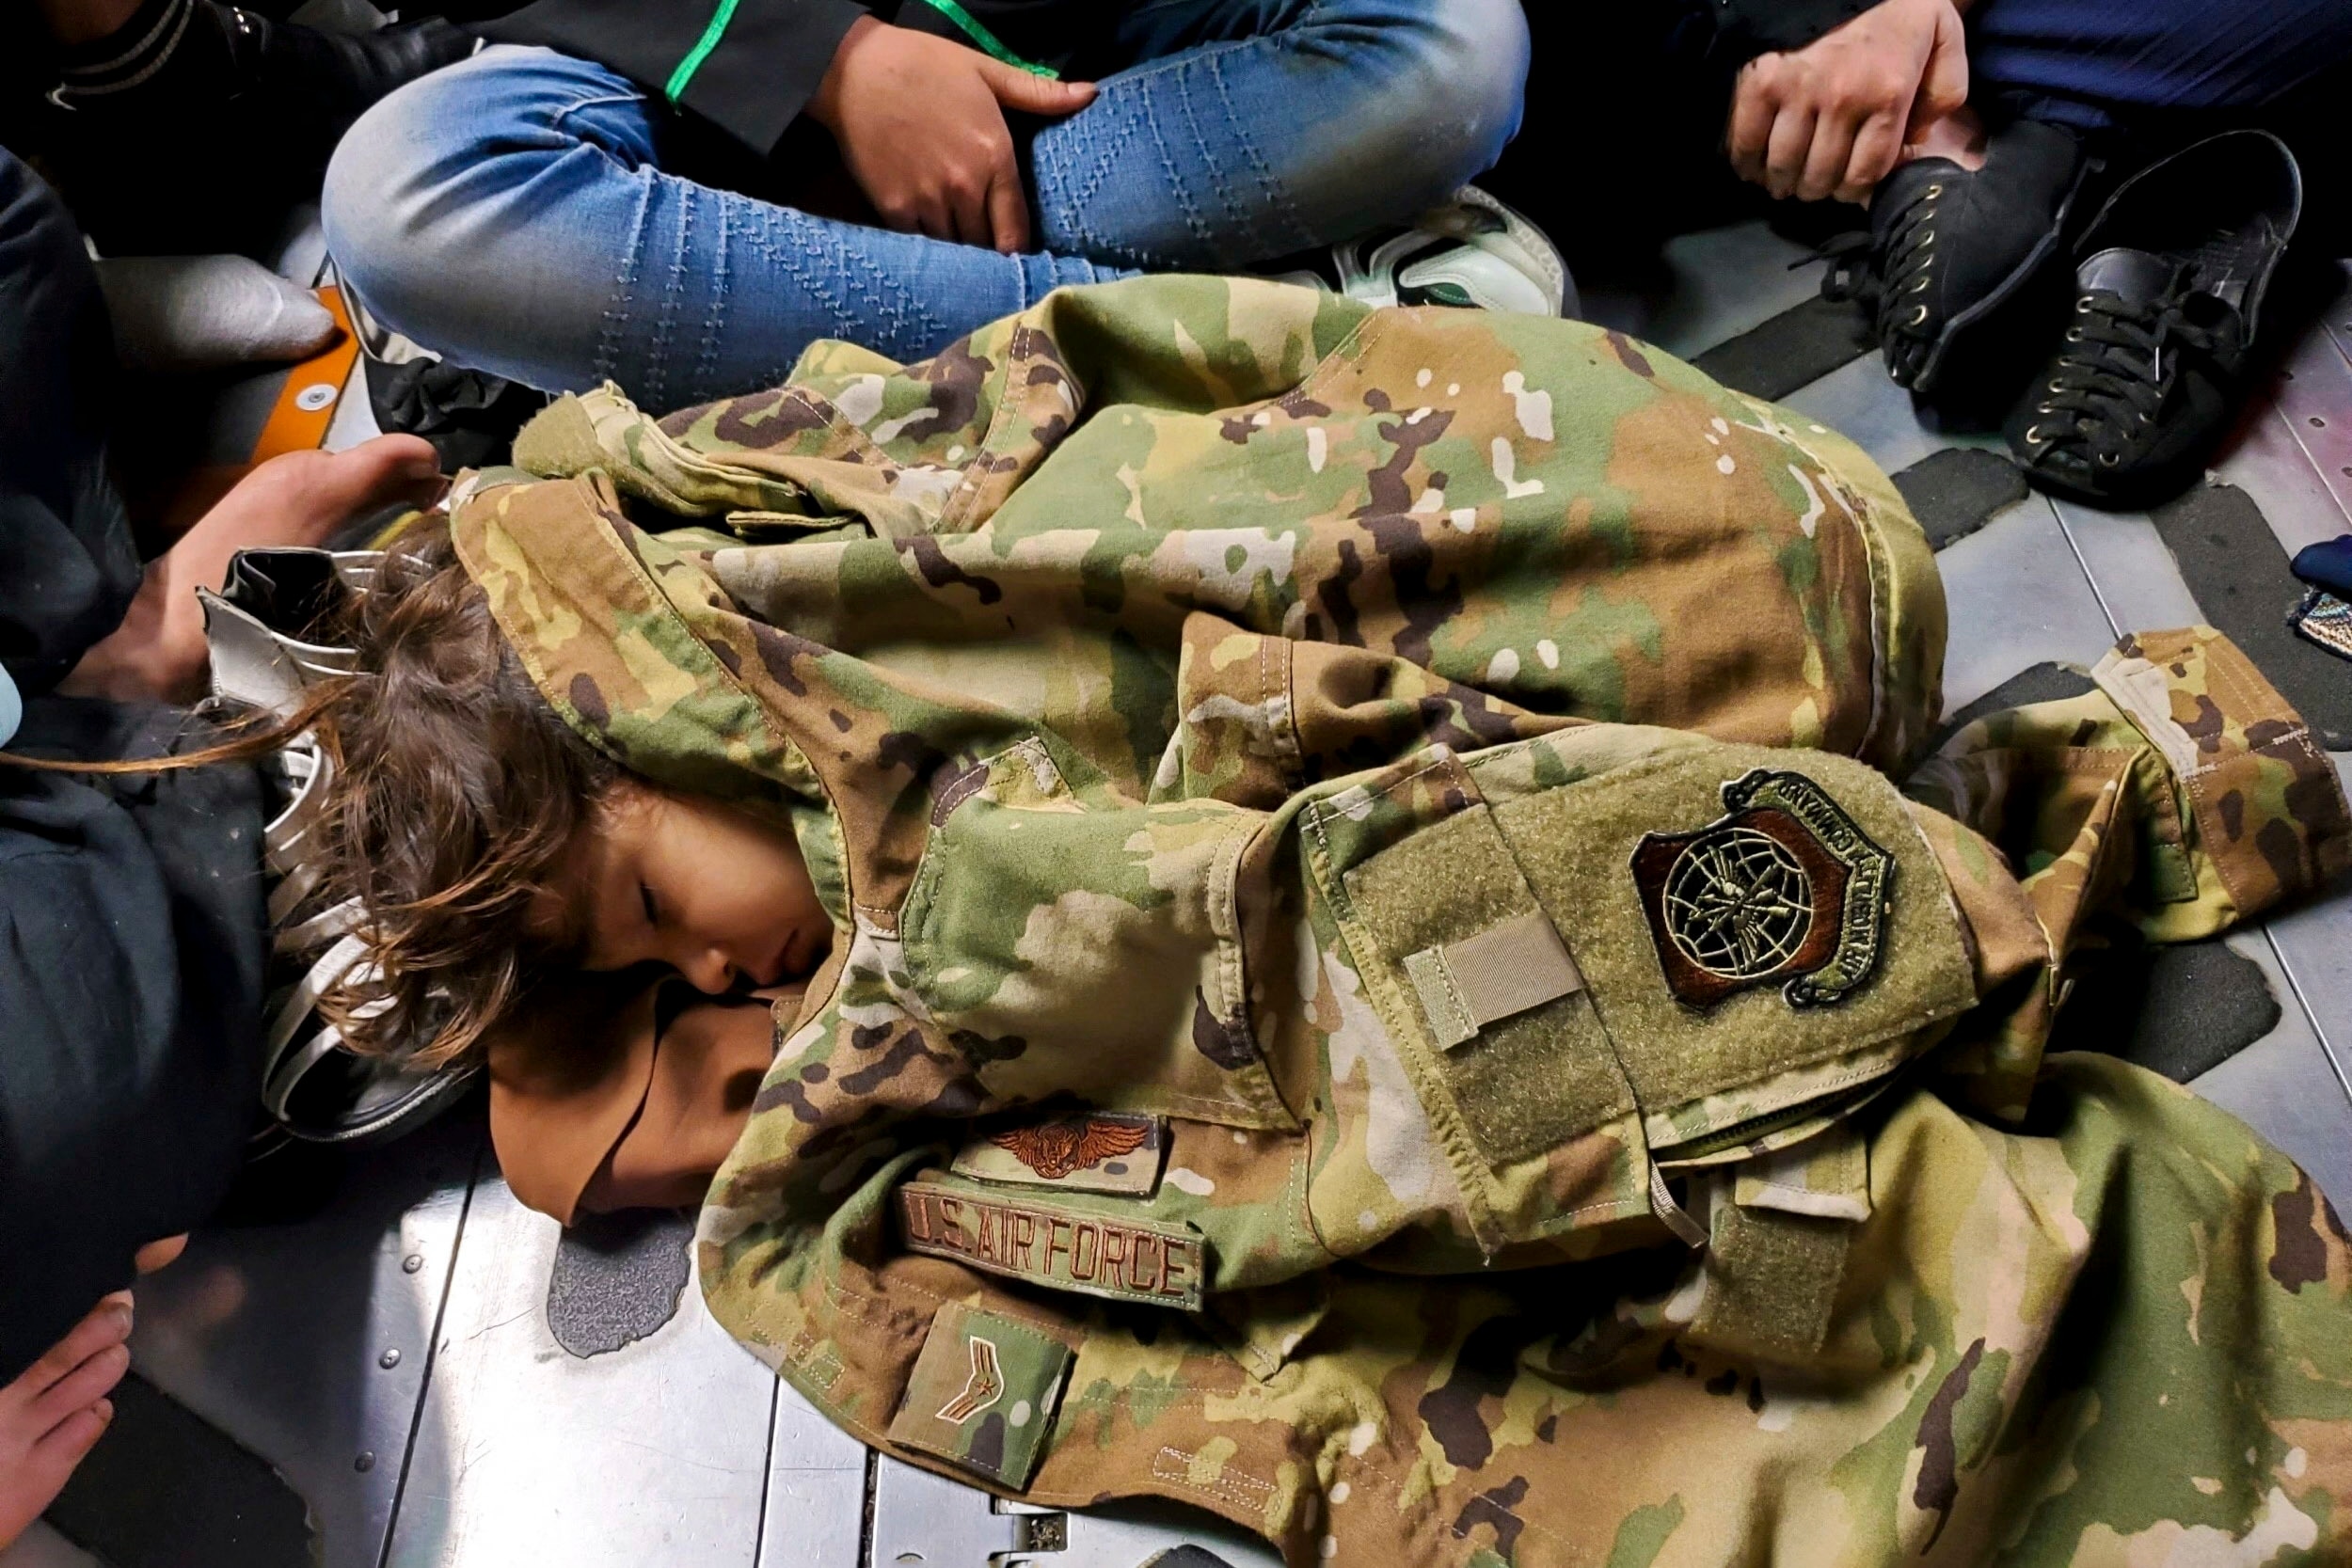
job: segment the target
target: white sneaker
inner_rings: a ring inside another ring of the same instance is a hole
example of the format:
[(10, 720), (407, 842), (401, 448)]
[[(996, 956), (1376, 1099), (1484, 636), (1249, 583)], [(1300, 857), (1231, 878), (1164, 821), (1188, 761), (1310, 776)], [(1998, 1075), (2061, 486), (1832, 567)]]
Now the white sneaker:
[(1444, 204), (1420, 214), (1408, 229), (1382, 229), (1331, 246), (1328, 275), (1313, 271), (1286, 273), (1281, 279), (1320, 287), (1375, 306), (1436, 305), (1554, 316), (1578, 316), (1581, 306), (1567, 268), (1556, 247), (1533, 222), (1479, 188), (1466, 184)]

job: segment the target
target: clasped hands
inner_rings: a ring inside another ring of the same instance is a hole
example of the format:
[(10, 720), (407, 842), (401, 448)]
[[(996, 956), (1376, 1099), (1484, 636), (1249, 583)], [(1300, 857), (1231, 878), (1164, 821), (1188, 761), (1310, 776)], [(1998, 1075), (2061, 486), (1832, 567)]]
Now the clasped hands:
[(1867, 202), (1876, 184), (1966, 110), (1969, 76), (1961, 7), (1952, 0), (1883, 0), (1800, 50), (1761, 55), (1744, 66), (1736, 80), (1726, 133), (1726, 150), (1740, 178), (1764, 186), (1775, 197)]

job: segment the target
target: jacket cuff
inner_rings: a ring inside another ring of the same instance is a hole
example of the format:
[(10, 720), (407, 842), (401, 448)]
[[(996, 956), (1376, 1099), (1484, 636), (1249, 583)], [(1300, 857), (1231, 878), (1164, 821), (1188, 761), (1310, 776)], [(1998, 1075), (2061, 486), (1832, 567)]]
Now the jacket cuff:
[(690, 73), (691, 53), (670, 82), (677, 88), (671, 102), (704, 118), (764, 158), (768, 156), (817, 91), (851, 24), (873, 12), (852, 0), (739, 0), (719, 39)]
[(1706, 0), (1716, 28), (1710, 56), (1721, 63), (1736, 67), (1762, 54), (1800, 49), (1877, 4), (1879, 0)]

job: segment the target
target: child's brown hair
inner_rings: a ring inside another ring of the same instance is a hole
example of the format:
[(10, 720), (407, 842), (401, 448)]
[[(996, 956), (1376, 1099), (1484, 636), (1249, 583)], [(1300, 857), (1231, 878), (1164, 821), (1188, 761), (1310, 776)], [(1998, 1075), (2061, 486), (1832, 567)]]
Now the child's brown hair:
[(566, 727), (544, 700), (496, 625), (485, 594), (462, 567), (443, 528), (397, 544), (338, 625), (310, 628), (308, 638), (355, 647), (356, 672), (322, 682), (291, 719), (251, 728), (222, 745), (173, 758), (89, 764), (15, 762), (73, 772), (136, 772), (262, 756), (310, 729), (333, 768), (312, 837), (325, 872), (306, 911), (358, 898), (366, 962), (320, 999), (319, 1009), (356, 1052), (405, 1054), (426, 1067), (462, 1055), (516, 1006), (536, 975), (561, 964), (581, 937), (559, 917), (562, 864), (622, 770)]

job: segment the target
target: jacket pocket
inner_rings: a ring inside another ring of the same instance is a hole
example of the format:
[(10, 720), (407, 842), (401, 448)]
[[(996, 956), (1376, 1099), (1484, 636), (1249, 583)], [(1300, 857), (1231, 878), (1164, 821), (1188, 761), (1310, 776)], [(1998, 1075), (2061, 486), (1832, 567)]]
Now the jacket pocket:
[(1100, 1108), (1179, 1116), (1237, 1128), (1293, 1128), (1248, 1026), (1234, 889), (1240, 857), (1263, 815), (1212, 800), (1140, 804), (1071, 785), (1051, 747), (1033, 736), (977, 763), (937, 789), (929, 842), (899, 919), (910, 990), (933, 1020), (984, 1058), (983, 1082), (1000, 1102), (1070, 1096)]

